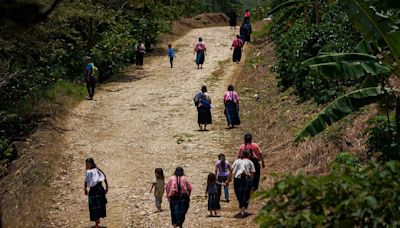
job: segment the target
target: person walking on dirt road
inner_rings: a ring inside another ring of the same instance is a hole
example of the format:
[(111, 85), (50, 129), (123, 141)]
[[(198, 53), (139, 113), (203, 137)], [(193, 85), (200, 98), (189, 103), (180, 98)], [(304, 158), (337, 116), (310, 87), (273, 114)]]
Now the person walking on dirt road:
[[(217, 181), (225, 184), (224, 187), (224, 194), (225, 200), (228, 204), (229, 202), (229, 183), (230, 183), (232, 179), (231, 172), (232, 174), (232, 169), (230, 163), (225, 159), (225, 155), (221, 153), (221, 154), (218, 155), (218, 160), (215, 165), (215, 174), (217, 177)], [(221, 186), (219, 186), (218, 190), (218, 192), (219, 200), (222, 194), (221, 190)]]
[(186, 214), (189, 208), (190, 201), (190, 197), (192, 190), (192, 185), (189, 180), (184, 174), (184, 171), (182, 167), (177, 167), (175, 171), (174, 175), (169, 178), (166, 185), (166, 192), (168, 200), (170, 204), (170, 207), (172, 224), (174, 228), (178, 227), (182, 227), (185, 220)]
[(240, 213), (241, 218), (246, 216), (246, 209), (248, 208), (251, 191), (252, 185), (252, 178), (255, 172), (255, 168), (253, 162), (249, 159), (250, 155), (250, 150), (244, 150), (239, 159), (235, 160), (232, 166), (233, 173), (234, 179), (234, 186), (235, 194), (239, 203)]
[(226, 116), (227, 123), (229, 128), (235, 128), (235, 126), (240, 125), (239, 110), (239, 98), (238, 93), (234, 91), (234, 87), (231, 85), (228, 86), (228, 92), (227, 90), (224, 94), (224, 104), (225, 108), (224, 112)]
[(146, 50), (145, 46), (142, 41), (138, 41), (140, 42), (135, 46), (136, 60), (136, 69), (143, 69), (144, 57), (145, 53), (146, 55)]
[(239, 64), (241, 59), (243, 47), (244, 46), (244, 42), (241, 38), (240, 35), (237, 35), (234, 39), (232, 43), (231, 50), (233, 49), (233, 52), (232, 61)]
[(197, 109), (198, 115), (198, 122), (200, 130), (201, 131), (208, 131), (206, 128), (208, 124), (212, 124), (211, 105), (211, 99), (208, 94), (207, 91), (207, 86), (203, 85), (200, 92), (194, 97), (194, 102)]
[[(88, 200), (90, 216), (90, 220), (95, 222), (95, 228), (99, 228), (100, 218), (106, 218), (106, 204), (107, 202), (106, 195), (108, 192), (108, 184), (106, 176), (96, 165), (92, 158), (88, 158), (86, 161), (86, 173), (84, 185), (84, 189), (85, 195), (88, 195)], [(101, 182), (105, 183), (106, 188), (105, 190)], [(88, 186), (90, 188), (89, 193), (87, 190)]]
[(252, 136), (250, 133), (246, 133), (244, 137), (244, 144), (242, 144), (239, 148), (237, 156), (238, 158), (242, 157), (242, 153), (246, 150), (250, 150), (250, 155), (249, 159), (253, 162), (255, 169), (255, 174), (253, 180), (253, 191), (257, 191), (258, 190), (261, 171), (260, 160), (262, 164), (262, 168), (265, 168), (265, 162), (260, 148), (258, 144), (254, 143), (252, 143)]
[(197, 68), (202, 70), (205, 59), (206, 51), (206, 45), (203, 41), (201, 37), (198, 40), (198, 42), (195, 47), (194, 52), (196, 55), (196, 60)]
[(94, 95), (96, 84), (97, 83), (98, 71), (97, 67), (95, 67), (93, 62), (90, 56), (86, 56), (84, 59), (87, 65), (86, 66), (84, 78), (85, 80), (88, 93), (88, 97), (87, 98), (88, 100), (92, 100)]

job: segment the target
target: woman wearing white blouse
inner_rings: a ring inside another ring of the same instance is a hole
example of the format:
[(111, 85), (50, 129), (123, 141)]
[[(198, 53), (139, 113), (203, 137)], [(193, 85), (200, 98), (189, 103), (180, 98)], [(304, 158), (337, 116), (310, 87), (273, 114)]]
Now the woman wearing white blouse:
[(243, 218), (248, 207), (250, 195), (252, 187), (252, 179), (255, 172), (255, 168), (253, 162), (249, 160), (250, 154), (250, 150), (246, 150), (241, 153), (241, 158), (236, 160), (235, 161), (232, 166), (232, 170), (234, 178), (234, 186), (235, 194), (239, 203), (240, 213)]
[[(107, 200), (105, 196), (108, 191), (108, 184), (106, 176), (101, 170), (97, 168), (92, 158), (88, 158), (86, 161), (86, 173), (84, 185), (84, 189), (85, 195), (88, 195), (88, 200), (90, 216), (90, 220), (96, 223), (95, 228), (99, 228), (100, 218), (106, 218), (106, 206)], [(105, 190), (101, 182), (105, 183), (106, 188)], [(88, 186), (90, 189), (88, 193), (88, 189), (87, 191)]]

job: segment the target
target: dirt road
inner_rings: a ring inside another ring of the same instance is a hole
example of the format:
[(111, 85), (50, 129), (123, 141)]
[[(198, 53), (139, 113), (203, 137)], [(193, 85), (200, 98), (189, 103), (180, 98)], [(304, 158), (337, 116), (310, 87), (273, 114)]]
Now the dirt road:
[[(221, 218), (207, 218), (207, 204), (204, 195), (207, 174), (212, 171), (218, 154), (224, 152), (231, 161), (235, 151), (223, 151), (222, 142), (233, 134), (239, 134), (238, 130), (226, 130), (222, 108), (223, 93), (235, 72), (242, 66), (230, 62), (231, 55), (230, 46), (234, 33), (226, 26), (193, 30), (173, 43), (177, 53), (174, 69), (169, 68), (168, 56), (145, 58), (144, 70), (128, 70), (123, 80), (106, 86), (95, 95), (95, 101), (84, 101), (74, 109), (66, 120), (66, 132), (60, 149), (64, 157), (60, 159), (63, 168), (49, 185), (55, 190), (54, 204), (49, 213), (49, 220), (45, 222), (47, 227), (90, 227), (87, 200), (82, 188), (85, 169), (84, 160), (88, 157), (93, 157), (98, 165), (108, 176), (110, 187), (108, 197), (108, 215), (101, 225), (111, 228), (117, 227), (170, 227), (169, 206), (165, 199), (162, 206), (166, 211), (154, 214), (155, 208), (153, 195), (149, 193), (151, 183), (154, 179), (154, 168), (163, 167), (166, 176), (170, 176), (177, 166), (182, 166), (193, 184), (194, 189), (185, 227), (256, 227), (252, 222), (253, 216), (243, 219), (233, 218), (238, 209), (231, 186), (231, 203), (222, 203)], [(204, 82), (210, 86), (209, 91), (214, 104), (213, 113), (214, 124), (209, 132), (199, 132), (196, 120), (196, 112), (192, 98)], [(194, 62), (193, 46), (198, 38), (202, 36), (208, 47), (204, 69), (198, 70)]]

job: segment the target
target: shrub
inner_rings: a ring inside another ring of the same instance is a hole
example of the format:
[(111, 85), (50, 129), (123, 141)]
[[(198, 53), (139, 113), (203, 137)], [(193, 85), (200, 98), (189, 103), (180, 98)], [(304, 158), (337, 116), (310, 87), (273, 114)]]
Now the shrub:
[(382, 227), (395, 226), (400, 224), (400, 196), (398, 193), (400, 190), (400, 185), (398, 181), (400, 177), (400, 162), (395, 161), (391, 161), (382, 166), (375, 164), (371, 164), (364, 168), (354, 168), (348, 167), (348, 172), (333, 172), (325, 176), (306, 176), (302, 174), (297, 176), (288, 176), (275, 183), (272, 188), (260, 194), (262, 198), (267, 200), (265, 205), (260, 212), (256, 219), (261, 227), (313, 227), (318, 226), (345, 227)]
[(375, 117), (369, 121), (369, 126), (366, 131), (368, 138), (367, 142), (368, 148), (368, 156), (377, 156), (380, 161), (396, 160), (400, 160), (400, 156), (399, 147), (397, 139), (397, 133), (395, 121), (390, 119), (389, 122), (385, 116), (380, 115)]

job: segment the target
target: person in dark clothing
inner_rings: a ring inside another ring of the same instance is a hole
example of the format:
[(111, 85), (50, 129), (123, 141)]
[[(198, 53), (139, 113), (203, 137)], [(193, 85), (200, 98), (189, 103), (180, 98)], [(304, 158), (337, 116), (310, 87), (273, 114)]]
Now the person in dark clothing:
[(243, 40), (246, 42), (251, 42), (252, 26), (250, 22), (248, 21), (246, 21), (244, 25), (244, 36)]
[(94, 65), (92, 60), (91, 57), (87, 56), (84, 59), (87, 65), (86, 66), (84, 79), (85, 79), (87, 89), (88, 93), (88, 97), (87, 98), (88, 100), (92, 100), (93, 98), (96, 85), (97, 81), (97, 69)]
[(233, 10), (231, 10), (229, 17), (229, 24), (231, 27), (231, 29), (236, 29), (237, 23), (237, 16), (235, 11)]
[(143, 69), (144, 57), (144, 56), (146, 53), (146, 49), (144, 43), (141, 41), (139, 41), (135, 48), (136, 58), (136, 69)]

